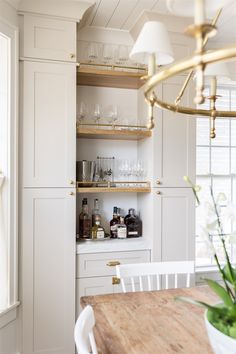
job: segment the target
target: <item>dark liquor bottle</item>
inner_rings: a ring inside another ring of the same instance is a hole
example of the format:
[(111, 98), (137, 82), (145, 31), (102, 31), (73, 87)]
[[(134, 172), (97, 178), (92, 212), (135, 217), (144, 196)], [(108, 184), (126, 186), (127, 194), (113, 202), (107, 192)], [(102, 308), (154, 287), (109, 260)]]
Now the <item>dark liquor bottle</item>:
[(99, 203), (98, 199), (94, 199), (94, 207), (92, 211), (92, 227), (95, 226), (95, 221), (99, 221), (101, 224), (101, 216), (99, 208)]
[(82, 211), (79, 216), (79, 237), (82, 238), (91, 238), (91, 219), (89, 215), (88, 208), (87, 198), (83, 198), (82, 203)]
[(131, 210), (130, 208), (128, 214), (125, 218), (125, 223), (127, 227), (127, 238), (138, 237), (142, 236), (142, 222), (140, 218), (135, 214), (135, 209), (131, 208)]
[(111, 238), (117, 238), (117, 226), (119, 223), (119, 221), (117, 213), (117, 207), (114, 207), (113, 210), (113, 218), (110, 222), (110, 234)]

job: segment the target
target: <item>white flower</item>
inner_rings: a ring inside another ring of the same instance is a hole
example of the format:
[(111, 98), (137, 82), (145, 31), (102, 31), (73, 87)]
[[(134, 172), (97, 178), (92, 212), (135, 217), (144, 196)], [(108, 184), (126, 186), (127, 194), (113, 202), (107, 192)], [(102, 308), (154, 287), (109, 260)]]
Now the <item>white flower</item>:
[(230, 243), (236, 244), (236, 231), (234, 231), (234, 232), (230, 234), (228, 238)]
[(208, 231), (216, 230), (217, 226), (217, 218), (214, 207), (209, 202), (205, 202), (205, 203), (200, 205), (197, 210), (198, 216), (202, 223), (201, 227), (205, 228)]
[(225, 194), (226, 193), (219, 193), (217, 196), (216, 200), (216, 204), (220, 204), (225, 201), (227, 200), (227, 198)]
[(210, 238), (209, 235), (208, 230), (206, 228), (202, 227), (201, 226), (201, 231), (199, 235), (200, 239), (205, 243), (207, 250), (210, 256), (214, 256), (216, 253), (213, 243)]
[(236, 205), (232, 204), (228, 204), (227, 207), (225, 207), (222, 211), (221, 216), (221, 220), (226, 223), (228, 222), (232, 222), (236, 221)]

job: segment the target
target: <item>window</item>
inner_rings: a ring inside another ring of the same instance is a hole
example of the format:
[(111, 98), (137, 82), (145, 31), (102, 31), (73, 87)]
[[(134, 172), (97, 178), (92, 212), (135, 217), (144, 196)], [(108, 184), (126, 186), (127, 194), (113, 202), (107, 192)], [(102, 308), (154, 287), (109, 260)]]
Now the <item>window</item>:
[[(208, 118), (200, 117), (197, 120), (197, 160), (196, 173), (197, 175), (196, 182), (203, 187), (203, 191), (200, 193), (201, 199), (206, 199), (210, 198), (209, 190), (209, 186), (212, 186), (215, 195), (222, 191), (226, 194), (228, 201), (236, 202), (236, 119), (220, 118), (216, 118), (216, 139), (209, 139), (210, 129), (210, 123)], [(202, 225), (201, 216), (196, 208), (196, 262), (197, 266), (207, 266), (215, 264), (214, 260), (209, 256), (204, 242), (199, 239), (199, 225)], [(236, 110), (236, 87), (220, 87), (216, 93), (222, 96), (218, 99), (216, 107), (222, 110)], [(232, 261), (236, 261), (236, 250), (234, 245), (227, 245)], [(216, 247), (219, 245), (219, 250), (221, 248), (217, 237), (213, 237)], [(231, 232), (232, 225), (228, 225), (226, 232)], [(210, 95), (208, 87), (206, 90), (206, 96)], [(208, 101), (204, 104), (208, 109)], [(223, 262), (223, 253), (220, 258)]]
[(17, 301), (17, 208), (17, 137), (16, 100), (16, 66), (16, 52), (15, 48), (16, 44), (16, 31), (7, 25), (0, 23), (0, 285), (0, 313), (14, 305)]

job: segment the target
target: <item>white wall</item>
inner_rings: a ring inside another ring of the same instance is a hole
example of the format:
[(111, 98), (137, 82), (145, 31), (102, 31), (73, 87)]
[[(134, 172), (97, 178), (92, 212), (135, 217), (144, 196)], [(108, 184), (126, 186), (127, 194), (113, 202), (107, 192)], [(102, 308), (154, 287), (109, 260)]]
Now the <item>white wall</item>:
[(18, 27), (18, 18), (16, 9), (6, 1), (4, 0), (0, 0), (0, 19), (4, 20), (3, 21), (15, 26)]

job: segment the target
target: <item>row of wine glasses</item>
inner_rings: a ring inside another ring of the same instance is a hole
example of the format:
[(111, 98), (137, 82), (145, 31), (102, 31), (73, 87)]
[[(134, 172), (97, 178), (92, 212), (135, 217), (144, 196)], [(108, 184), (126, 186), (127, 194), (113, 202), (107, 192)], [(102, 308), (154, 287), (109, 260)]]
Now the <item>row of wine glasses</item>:
[(116, 170), (117, 176), (117, 180), (126, 182), (127, 181), (144, 181), (144, 180), (146, 176), (146, 170), (144, 162), (145, 161), (139, 160), (119, 159), (121, 160), (117, 160), (117, 166)]
[(102, 107), (100, 104), (96, 103), (89, 109), (88, 104), (87, 106), (85, 102), (80, 102), (77, 112), (77, 120), (78, 124), (80, 124), (84, 122), (87, 117), (91, 117), (93, 120), (95, 124), (99, 124), (101, 118), (103, 117), (107, 120), (109, 124), (113, 125), (117, 122), (118, 118), (118, 110), (117, 105), (113, 105), (113, 104)]
[(127, 66), (136, 67), (141, 65), (129, 59), (129, 54), (132, 47), (125, 45), (104, 44), (96, 42), (88, 42), (80, 41), (83, 45), (82, 44), (81, 54), (82, 58), (79, 59), (83, 62), (94, 63), (100, 63), (110, 65)]

